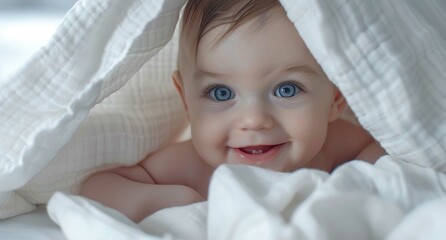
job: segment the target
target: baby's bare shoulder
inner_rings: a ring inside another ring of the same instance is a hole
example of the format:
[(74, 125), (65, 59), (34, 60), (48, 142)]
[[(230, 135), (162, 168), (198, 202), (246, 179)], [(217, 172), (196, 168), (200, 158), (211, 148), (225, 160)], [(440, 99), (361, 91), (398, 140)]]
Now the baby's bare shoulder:
[(343, 119), (339, 119), (334, 122), (330, 124), (328, 130), (326, 146), (327, 156), (333, 157), (335, 162), (339, 164), (343, 162), (356, 159), (359, 153), (369, 144), (374, 141), (373, 137), (363, 128), (359, 125)]
[(190, 172), (196, 172), (201, 170), (206, 165), (199, 155), (198, 155), (192, 143), (190, 140), (181, 142), (170, 145), (150, 155), (139, 164), (145, 168), (158, 184), (176, 184), (187, 185), (187, 183), (190, 179)]

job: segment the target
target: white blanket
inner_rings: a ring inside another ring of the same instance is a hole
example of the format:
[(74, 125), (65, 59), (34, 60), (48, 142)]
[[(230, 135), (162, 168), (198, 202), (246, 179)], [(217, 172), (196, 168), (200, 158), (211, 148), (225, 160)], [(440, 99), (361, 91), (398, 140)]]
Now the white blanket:
[[(126, 83), (133, 75), (137, 76), (146, 60), (152, 58), (171, 37), (183, 1), (165, 0), (144, 0), (122, 1), (105, 0), (101, 1), (81, 1), (69, 14), (51, 43), (5, 85), (0, 87), (0, 132), (4, 137), (0, 142), (0, 217), (7, 217), (32, 210), (34, 203), (45, 202), (56, 191), (48, 206), (49, 215), (61, 228), (67, 239), (443, 239), (446, 234), (444, 223), (446, 212), (446, 99), (446, 14), (446, 2), (442, 0), (423, 2), (414, 0), (376, 1), (350, 0), (281, 0), (292, 22), (330, 79), (340, 88), (359, 121), (382, 145), (389, 154), (378, 161), (375, 165), (354, 161), (342, 165), (330, 175), (316, 170), (303, 169), (292, 173), (279, 173), (248, 166), (222, 166), (214, 173), (207, 202), (163, 210), (147, 218), (139, 225), (132, 223), (121, 214), (84, 198), (71, 195), (76, 193), (78, 185), (89, 173), (108, 167), (135, 163), (141, 157), (175, 138), (184, 127), (173, 128), (169, 126), (184, 126), (184, 116), (178, 113), (179, 100), (167, 108), (153, 108), (149, 115), (156, 124), (171, 119), (163, 134), (158, 133), (161, 123), (143, 134), (150, 140), (140, 142), (134, 141), (125, 146), (111, 140), (143, 124), (139, 118), (129, 126), (113, 136), (108, 125), (102, 126), (93, 113), (110, 113), (99, 107), (127, 87)], [(114, 156), (116, 143), (124, 150), (131, 149), (124, 160), (105, 161), (104, 157)], [(69, 143), (74, 139), (80, 142), (93, 136), (98, 129), (104, 130), (104, 137), (85, 145)], [(150, 71), (171, 70), (176, 56), (167, 50), (168, 67), (163, 68), (158, 65)], [(109, 155), (102, 151), (89, 152), (91, 146), (112, 146)], [(88, 151), (89, 161), (95, 163), (82, 168), (86, 161), (75, 156)], [(73, 160), (68, 162), (57, 159), (61, 150)], [(36, 87), (28, 82), (35, 78), (44, 82)], [(165, 115), (150, 115), (161, 112)], [(165, 135), (162, 140), (153, 140)]]
[(138, 225), (131, 222), (121, 214), (85, 198), (56, 194), (49, 203), (49, 213), (51, 218), (60, 225), (69, 239), (236, 239), (431, 239), (443, 239), (445, 235), (444, 218), (446, 211), (446, 197), (438, 183), (446, 183), (446, 178), (432, 170), (428, 171), (384, 156), (375, 166), (359, 161), (343, 165), (330, 176), (324, 172), (313, 170), (301, 170), (290, 174), (274, 172), (247, 166), (222, 166), (215, 173), (212, 180), (208, 202), (162, 210), (147, 218)]

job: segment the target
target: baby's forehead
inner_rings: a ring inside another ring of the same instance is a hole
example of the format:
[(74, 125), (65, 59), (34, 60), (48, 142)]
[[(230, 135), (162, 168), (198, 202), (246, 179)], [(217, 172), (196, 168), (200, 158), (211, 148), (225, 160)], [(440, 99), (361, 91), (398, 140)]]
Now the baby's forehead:
[[(202, 39), (197, 53), (195, 71), (204, 71), (214, 73), (220, 73), (220, 75), (233, 75), (232, 79), (241, 78), (260, 79), (285, 69), (299, 69), (300, 75), (309, 76), (306, 73), (314, 71), (300, 71), (303, 69), (313, 69), (317, 65), (311, 54), (300, 37), (294, 25), (287, 19), (278, 19), (267, 24), (254, 33), (250, 24), (243, 25), (227, 36), (216, 44), (216, 39), (219, 33), (219, 29), (215, 29)], [(287, 74), (291, 71), (285, 71)]]
[[(216, 19), (208, 24), (207, 28), (204, 29), (205, 34), (202, 34), (198, 31), (190, 31), (187, 39), (183, 33), (180, 37), (179, 62), (179, 66), (184, 65), (196, 65), (198, 56), (199, 49), (203, 47), (203, 38), (209, 40), (211, 37), (211, 41), (204, 41), (208, 44), (211, 43), (213, 46), (208, 47), (207, 49), (211, 49), (221, 41), (236, 31), (241, 28), (247, 28), (253, 35), (264, 27), (273, 22), (282, 19), (289, 21), (283, 8), (279, 3), (276, 7), (271, 8), (266, 11), (258, 13), (242, 21), (226, 22), (226, 18), (220, 19)], [(231, 16), (231, 12), (224, 16), (230, 18)], [(194, 43), (191, 39), (197, 39)]]
[(274, 21), (284, 18), (289, 21), (284, 10), (282, 6), (272, 8), (267, 11), (259, 13), (248, 18), (240, 19), (229, 22), (225, 18), (234, 18), (234, 16), (229, 13), (222, 19), (216, 19), (208, 24), (208, 26), (203, 30), (204, 34), (196, 33), (198, 38), (197, 45), (200, 45), (202, 39), (206, 37), (210, 32), (217, 30), (218, 34), (214, 34), (213, 38), (216, 43), (223, 39), (237, 30), (242, 27), (247, 28), (253, 32), (253, 33), (257, 32), (265, 26)]

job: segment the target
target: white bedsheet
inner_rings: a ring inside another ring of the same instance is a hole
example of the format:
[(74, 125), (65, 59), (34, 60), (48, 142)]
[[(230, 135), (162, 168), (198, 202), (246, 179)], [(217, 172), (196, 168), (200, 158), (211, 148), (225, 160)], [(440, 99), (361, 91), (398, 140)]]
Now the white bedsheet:
[[(209, 201), (162, 210), (147, 218), (137, 225), (115, 210), (103, 206), (82, 197), (57, 193), (49, 203), (49, 215), (58, 225), (51, 221), (44, 206), (40, 206), (37, 211), (10, 219), (0, 221), (0, 239), (62, 239), (230, 239), (420, 239), (443, 239), (446, 233), (444, 226), (444, 217), (446, 213), (446, 197), (441, 197), (443, 189), (436, 187), (438, 182), (444, 184), (446, 179), (434, 171), (392, 161), (385, 157), (374, 166), (363, 162), (353, 162), (342, 166), (331, 175), (315, 170), (304, 170), (293, 173), (279, 173), (246, 166), (224, 166), (218, 169), (212, 181)], [(417, 199), (412, 202), (397, 201), (410, 198)], [(420, 198), (419, 192), (431, 193)], [(432, 193), (437, 193), (439, 197), (433, 200)], [(405, 176), (399, 175), (401, 171), (407, 172)]]
[(446, 210), (446, 200), (443, 187), (446, 183), (446, 176), (431, 170), (383, 157), (375, 166), (359, 161), (355, 161), (341, 166), (332, 175), (316, 170), (303, 170), (292, 173), (280, 173), (248, 166), (222, 166), (216, 172), (212, 180), (208, 202), (162, 210), (147, 218), (138, 225), (131, 222), (121, 214), (81, 197), (56, 194), (49, 203), (49, 215), (59, 224), (70, 239), (112, 239), (341, 239), (444, 239), (446, 232), (444, 221)]
[[(74, 194), (76, 190), (54, 194), (48, 205), (48, 213), (68, 239), (393, 239), (444, 239), (446, 214), (446, 67), (446, 26), (446, 1), (386, 0), (367, 1), (359, 0), (281, 0), (289, 17), (315, 57), (332, 81), (340, 88), (359, 121), (382, 145), (390, 155), (381, 158), (375, 165), (354, 161), (342, 165), (330, 175), (321, 171), (304, 169), (291, 173), (279, 173), (253, 167), (225, 165), (219, 168), (212, 178), (208, 202), (163, 210), (147, 218), (139, 225), (128, 220), (122, 214)], [(40, 163), (35, 159), (26, 159), (26, 148), (9, 150), (10, 142), (1, 139), (0, 150), (9, 152), (7, 164), (0, 161), (0, 176), (5, 192), (0, 192), (0, 206), (10, 206), (13, 199), (20, 199), (22, 205), (9, 208), (10, 214), (29, 211), (33, 206), (29, 198), (15, 190), (46, 167), (62, 144), (58, 142), (45, 145), (45, 149), (33, 148), (39, 155)], [(123, 70), (129, 76), (135, 73), (144, 58), (134, 58), (114, 64), (113, 51), (95, 58), (103, 59), (101, 71), (108, 78), (98, 78), (94, 75), (84, 79), (90, 88), (80, 85), (76, 91), (83, 92), (75, 102), (87, 105), (73, 107), (76, 122), (58, 122), (59, 130), (65, 127), (73, 133), (86, 116), (85, 112), (124, 84), (126, 79), (113, 77)], [(137, 6), (155, 6), (168, 12), (166, 21), (158, 22), (154, 30), (125, 43), (134, 50), (155, 42), (160, 46), (169, 36), (175, 14), (183, 2), (165, 0), (163, 5), (156, 1), (149, 4), (143, 0), (126, 2), (136, 15), (130, 15), (133, 20), (120, 22), (120, 29), (133, 29), (134, 18), (148, 24), (152, 21), (144, 17), (143, 10)], [(105, 1), (98, 5), (84, 2), (85, 8), (94, 7), (98, 16), (109, 8), (118, 9), (115, 1)], [(109, 43), (114, 50), (119, 50), (120, 36), (128, 31), (116, 31)], [(24, 126), (23, 146), (27, 146), (25, 140), (34, 141), (34, 132)], [(43, 137), (54, 137), (51, 126), (37, 125), (45, 130)], [(121, 51), (118, 55), (123, 59), (132, 56), (132, 52)], [(29, 160), (38, 167), (31, 168), (19, 159)], [(113, 22), (104, 21), (104, 27), (113, 28)], [(55, 139), (69, 140), (68, 134)], [(90, 19), (78, 13), (79, 20)], [(18, 163), (19, 168), (6, 168)], [(70, 116), (61, 110), (62, 116)], [(145, 26), (137, 26), (140, 31)], [(91, 84), (102, 85), (96, 88)], [(149, 49), (151, 54), (157, 50)]]
[(27, 239), (38, 240), (65, 240), (66, 238), (58, 225), (53, 222), (48, 215), (45, 205), (39, 205), (36, 210), (27, 214), (22, 215), (14, 217), (7, 219), (0, 220), (0, 239), (5, 240), (23, 240)]

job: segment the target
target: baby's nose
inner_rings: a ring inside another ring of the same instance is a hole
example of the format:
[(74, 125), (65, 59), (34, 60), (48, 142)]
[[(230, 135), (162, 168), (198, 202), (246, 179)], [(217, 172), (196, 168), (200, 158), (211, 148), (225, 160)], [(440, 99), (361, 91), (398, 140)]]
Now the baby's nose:
[(271, 129), (274, 125), (274, 119), (268, 111), (265, 106), (260, 106), (257, 104), (253, 104), (245, 107), (241, 110), (238, 118), (236, 124), (238, 129), (246, 131), (255, 131), (266, 130)]

